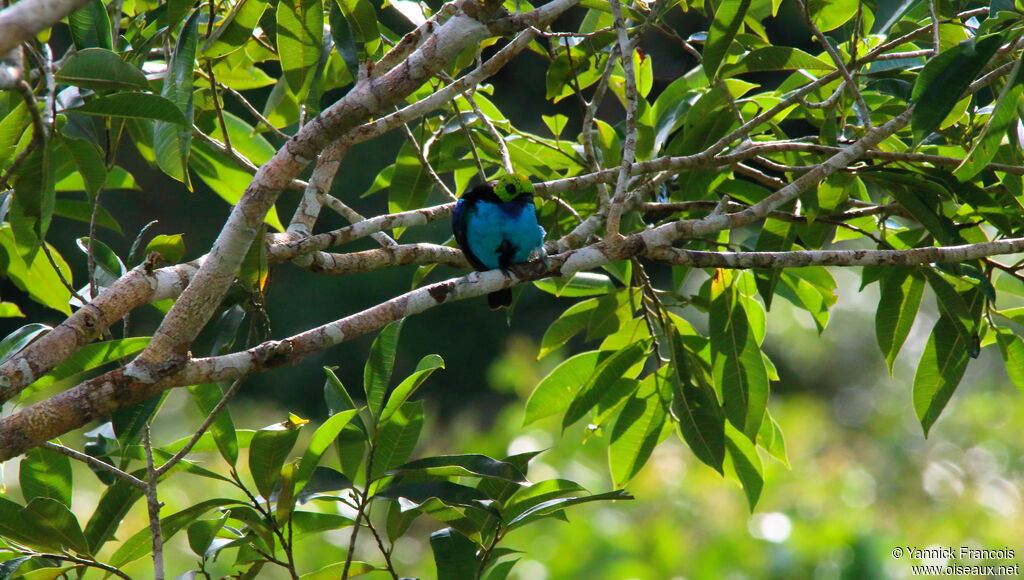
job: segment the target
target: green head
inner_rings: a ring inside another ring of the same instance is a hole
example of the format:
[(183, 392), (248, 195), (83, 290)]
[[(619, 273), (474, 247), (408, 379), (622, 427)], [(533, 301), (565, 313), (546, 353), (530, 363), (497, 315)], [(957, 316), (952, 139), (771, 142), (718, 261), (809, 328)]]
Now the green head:
[(507, 174), (500, 177), (496, 182), (494, 187), (495, 193), (503, 202), (508, 202), (524, 194), (534, 194), (534, 189), (533, 184), (524, 176), (517, 174)]

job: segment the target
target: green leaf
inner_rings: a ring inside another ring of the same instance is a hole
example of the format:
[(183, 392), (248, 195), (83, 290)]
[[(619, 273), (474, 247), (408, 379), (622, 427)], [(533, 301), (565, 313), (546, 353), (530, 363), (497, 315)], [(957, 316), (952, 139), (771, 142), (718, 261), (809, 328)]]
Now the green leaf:
[[(761, 252), (784, 251), (790, 250), (796, 235), (796, 230), (790, 222), (767, 217), (756, 242), (755, 250)], [(766, 309), (770, 310), (775, 293), (775, 289), (782, 273), (783, 269), (755, 270), (755, 280), (758, 290)]]
[(495, 478), (523, 484), (528, 482), (520, 470), (511, 464), (493, 459), (484, 455), (474, 454), (466, 455), (452, 455), (424, 458), (407, 463), (389, 471), (386, 475), (412, 475), (423, 474), (436, 476), (457, 477), (465, 476)]
[(980, 39), (970, 38), (934, 57), (925, 65), (914, 84), (911, 101), (916, 104), (910, 120), (915, 143), (919, 143), (936, 130), (961, 98), (964, 92), (981, 72), (1003, 42), (1003, 38), (998, 35), (990, 35)]
[(504, 502), (503, 517), (508, 520), (512, 519), (529, 509), (553, 499), (580, 492), (588, 491), (576, 482), (563, 479), (551, 479), (538, 482), (528, 486), (518, 487), (513, 495)]
[(34, 390), (50, 387), (63, 381), (74, 378), (88, 371), (116, 361), (141, 351), (149, 342), (149, 337), (134, 337), (126, 339), (117, 339), (89, 344), (81, 348), (49, 372), (32, 383), (28, 388)]
[(31, 117), (27, 106), (22, 102), (9, 111), (0, 121), (0, 167), (5, 167), (10, 160), (18, 153), (17, 146), (25, 132), (30, 127)]
[(180, 262), (184, 255), (185, 249), (183, 234), (167, 235), (162, 234), (153, 237), (147, 244), (143, 255), (148, 255), (154, 252), (158, 253), (162, 259), (172, 264), (176, 264)]
[(1024, 394), (1024, 341), (1019, 337), (1011, 333), (1005, 332), (1000, 332), (997, 338), (1000, 350), (1006, 363), (1007, 374), (1015, 386)]
[(406, 403), (385, 422), (381, 423), (378, 428), (378, 433), (375, 439), (375, 452), (372, 472), (369, 479), (374, 480), (389, 470), (407, 461), (419, 439), (424, 419), (423, 401), (413, 401)]
[(481, 502), (487, 499), (486, 495), (475, 488), (447, 481), (432, 481), (428, 482), (401, 483), (388, 485), (376, 493), (374, 497), (392, 499), (403, 498), (417, 505), (421, 505), (432, 499), (438, 500), (446, 505), (479, 508)]
[(36, 530), (38, 534), (48, 535), (50, 543), (64, 549), (70, 548), (81, 554), (89, 554), (89, 545), (75, 516), (65, 504), (55, 499), (48, 497), (37, 497), (29, 502), (21, 512), (21, 516), (24, 522)]
[[(345, 570), (346, 562), (336, 562), (313, 572), (300, 575), (300, 580), (336, 580), (341, 577)], [(348, 573), (347, 577), (351, 578), (377, 570), (374, 566), (362, 561), (352, 561), (348, 567)]]
[(21, 327), (7, 335), (0, 343), (0, 364), (4, 363), (23, 349), (34, 340), (44, 333), (52, 329), (52, 327), (37, 323), (33, 323)]
[(671, 365), (656, 371), (653, 375), (657, 381), (667, 373), (672, 393), (671, 413), (678, 423), (679, 433), (698, 459), (721, 473), (725, 455), (724, 414), (714, 389), (705, 378), (696, 376), (689, 359), (689, 355), (677, 330), (674, 325), (670, 330)]
[(39, 447), (29, 451), (20, 464), (19, 477), (19, 482), (24, 499), (28, 502), (39, 497), (49, 498), (57, 501), (70, 508), (72, 497), (72, 476), (70, 460), (67, 456), (49, 449)]
[(49, 146), (35, 148), (25, 159), (14, 182), (14, 194), (10, 209), (9, 219), (22, 256), (28, 256), (37, 250), (47, 234), (54, 210), (55, 196), (53, 162)]
[(650, 340), (644, 340), (632, 344), (610, 356), (597, 367), (582, 388), (576, 393), (564, 415), (562, 423), (563, 429), (567, 428), (579, 420), (588, 412), (615, 392), (611, 387), (620, 379), (635, 365), (647, 356), (650, 344)]
[(547, 278), (533, 282), (536, 288), (559, 297), (582, 297), (603, 295), (617, 290), (616, 286), (609, 276), (590, 272), (578, 272), (567, 280), (552, 278)]
[(159, 121), (153, 124), (153, 144), (157, 165), (169, 176), (183, 183), (191, 190), (192, 188), (187, 170), (192, 134), (194, 70), (198, 38), (198, 21), (201, 11), (196, 9), (182, 27), (172, 56), (169, 63), (161, 94), (166, 99), (173, 103), (185, 120), (184, 125)]
[(267, 2), (263, 0), (241, 0), (232, 6), (231, 10), (226, 18), (205, 41), (201, 50), (202, 56), (209, 58), (218, 58), (231, 53), (253, 38), (252, 32), (259, 22), (267, 6)]
[(190, 549), (199, 557), (204, 557), (210, 547), (218, 532), (224, 527), (225, 521), (225, 517), (220, 517), (216, 519), (198, 520), (187, 527), (187, 536)]
[(94, 47), (111, 50), (113, 46), (111, 30), (111, 23), (105, 6), (101, 0), (89, 0), (85, 5), (71, 13), (68, 17), (68, 22), (74, 45), (80, 54)]
[(308, 91), (319, 61), (323, 45), (324, 10), (321, 0), (281, 0), (275, 9), (277, 26), (277, 47), (282, 68), (289, 85), (302, 100)]
[(750, 439), (731, 425), (726, 425), (726, 445), (732, 466), (742, 486), (748, 501), (749, 509), (753, 512), (759, 499), (764, 484), (763, 469), (762, 463), (756, 449)]
[(22, 564), (30, 560), (33, 556), (20, 556), (1, 562), (0, 563), (0, 580), (9, 580), (15, 574)]
[(290, 420), (263, 428), (254, 435), (250, 444), (249, 459), (249, 470), (259, 492), (265, 497), (270, 497), (280, 476), (281, 468), (287, 460), (299, 434), (299, 426)]
[[(37, 252), (27, 260), (20, 255), (10, 224), (0, 224), (0, 264), (6, 263), (6, 274), (19, 289), (29, 294), (32, 299), (48, 307), (70, 316), (71, 312), (69, 305), (70, 292), (43, 252)], [(51, 247), (50, 251), (67, 280), (71, 279), (70, 269), (57, 251)], [(6, 253), (6, 261), (2, 260), (2, 253)]]
[(93, 90), (126, 91), (137, 90), (150, 91), (150, 85), (143, 72), (134, 65), (123, 61), (117, 54), (106, 48), (87, 48), (72, 55), (65, 61), (55, 75), (56, 80), (61, 83)]
[(574, 356), (562, 362), (538, 383), (526, 404), (523, 425), (527, 425), (539, 419), (560, 413), (569, 408), (574, 396), (589, 379), (602, 356), (609, 354), (599, 351), (588, 351)]
[(595, 310), (599, 304), (596, 299), (589, 299), (574, 304), (567, 309), (553, 322), (549, 325), (542, 338), (538, 356), (538, 360), (543, 358), (563, 345), (570, 339), (588, 326), (593, 318)]
[(914, 406), (926, 436), (955, 391), (966, 370), (970, 352), (973, 347), (957, 321), (944, 313), (935, 325), (923, 352), (914, 378), (913, 389)]
[(523, 512), (508, 522), (508, 529), (514, 529), (544, 516), (571, 506), (589, 502), (599, 501), (630, 500), (634, 497), (622, 490), (620, 490), (586, 496), (555, 499), (543, 502)]
[(116, 93), (111, 95), (92, 99), (82, 106), (68, 111), (97, 116), (134, 119), (155, 120), (187, 127), (191, 124), (174, 103), (161, 96), (145, 93)]
[(323, 454), (337, 438), (345, 426), (355, 417), (357, 410), (352, 409), (336, 413), (329, 417), (314, 433), (301, 460), (295, 475), (295, 487), (296, 493), (301, 493), (306, 483), (311, 477)]
[(840, 27), (856, 15), (859, 3), (855, 0), (808, 0), (808, 10), (812, 20), (822, 32), (828, 32)]
[(719, 271), (712, 283), (714, 296), (709, 313), (709, 326), (713, 374), (716, 387), (721, 392), (725, 414), (731, 423), (741, 429), (753, 440), (756, 436), (765, 411), (769, 389), (768, 377), (757, 340), (749, 322), (747, 312), (742, 303), (742, 298), (732, 286), (724, 287), (721, 281), (724, 272)]
[(664, 378), (651, 374), (641, 382), (637, 391), (628, 399), (619, 415), (611, 432), (609, 447), (609, 462), (615, 487), (624, 487), (640, 470), (648, 460), (659, 440), (666, 417), (667, 401), (662, 401), (660, 383)]
[[(389, 189), (389, 212), (394, 213), (419, 209), (423, 207), (428, 196), (434, 187), (434, 183), (427, 168), (420, 161), (411, 143), (405, 141), (402, 146), (395, 161), (393, 173)], [(396, 229), (395, 233), (396, 237), (400, 236), (404, 229)]]
[(24, 318), (25, 316), (18, 305), (14, 303), (0, 301), (0, 318)]
[(445, 528), (430, 534), (430, 542), (437, 571), (437, 580), (475, 580), (478, 564), (476, 555), (477, 545), (457, 531), (450, 528)]
[(434, 371), (440, 368), (444, 369), (444, 361), (439, 355), (431, 354), (423, 357), (417, 365), (416, 371), (408, 377), (393, 390), (381, 414), (380, 421), (385, 423), (416, 391)]
[(364, 370), (363, 386), (368, 408), (375, 417), (379, 417), (384, 403), (384, 399), (393, 369), (396, 353), (397, 345), (404, 319), (388, 324), (378, 335), (372, 344)]
[[(217, 414), (210, 425), (209, 430), (220, 454), (233, 468), (236, 464), (238, 457), (238, 442), (229, 407), (225, 406)], [(188, 386), (189, 395), (205, 417), (209, 416), (223, 397), (224, 393), (223, 389), (215, 383)]]
[[(92, 553), (97, 553), (103, 545), (113, 537), (129, 510), (143, 495), (143, 491), (122, 480), (118, 479), (106, 488), (86, 526), (84, 533)], [(146, 477), (143, 469), (132, 473), (137, 477)]]
[(0, 535), (31, 547), (40, 548), (44, 550), (57, 549), (61, 548), (58, 538), (53, 534), (36, 526), (27, 521), (23, 506), (0, 496)]
[[(225, 201), (232, 205), (237, 204), (245, 190), (252, 180), (252, 175), (240, 168), (226, 157), (221, 151), (206, 143), (197, 141), (192, 143), (191, 153), (189, 157), (189, 167), (219, 196)], [(264, 220), (266, 224), (280, 231), (285, 230), (277, 214), (276, 207), (272, 207), (268, 212)]]
[(751, 51), (736, 63), (721, 66), (721, 77), (729, 77), (751, 72), (759, 72), (789, 70), (834, 71), (835, 66), (796, 48), (783, 46), (770, 46)]
[(981, 134), (975, 141), (974, 145), (961, 163), (954, 171), (954, 175), (961, 181), (967, 181), (976, 176), (995, 156), (1008, 130), (1014, 127), (1019, 117), (1018, 111), (1024, 97), (1024, 73), (1022, 73), (1023, 58), (1018, 60), (997, 99), (993, 110)]
[[(181, 530), (212, 509), (228, 506), (237, 506), (245, 505), (236, 500), (225, 498), (215, 498), (204, 501), (175, 513), (160, 520), (162, 536), (164, 543), (168, 541)], [(109, 564), (116, 567), (121, 567), (150, 553), (151, 539), (148, 527), (142, 529), (120, 545), (110, 559)]]
[[(91, 196), (104, 187), (107, 179), (107, 170), (100, 149), (96, 144), (84, 139), (73, 138), (62, 135), (60, 141), (63, 149), (73, 161), (79, 173), (82, 177), (85, 189)], [(111, 220), (109, 212), (105, 215)], [(57, 212), (55, 203), (55, 214)]]
[(888, 269), (880, 280), (880, 297), (875, 319), (875, 325), (877, 341), (884, 356), (891, 376), (895, 359), (906, 339), (915, 319), (924, 291), (924, 279), (912, 268), (893, 267)]
[[(367, 0), (335, 0), (349, 25), (351, 31), (360, 49), (360, 57), (375, 55), (381, 45), (380, 34), (377, 25), (378, 18), (373, 5)], [(356, 71), (351, 71), (354, 77)]]
[(752, 0), (722, 0), (717, 6), (705, 46), (702, 64), (705, 75), (710, 79), (715, 78), (728, 50), (741, 26)]

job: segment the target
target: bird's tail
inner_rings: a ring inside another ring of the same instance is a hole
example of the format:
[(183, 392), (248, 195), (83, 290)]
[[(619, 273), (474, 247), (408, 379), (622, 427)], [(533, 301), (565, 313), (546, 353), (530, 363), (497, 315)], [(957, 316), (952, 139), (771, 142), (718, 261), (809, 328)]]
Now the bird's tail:
[(496, 310), (503, 308), (510, 307), (512, 303), (512, 294), (511, 289), (507, 288), (488, 294), (488, 304), (491, 310)]

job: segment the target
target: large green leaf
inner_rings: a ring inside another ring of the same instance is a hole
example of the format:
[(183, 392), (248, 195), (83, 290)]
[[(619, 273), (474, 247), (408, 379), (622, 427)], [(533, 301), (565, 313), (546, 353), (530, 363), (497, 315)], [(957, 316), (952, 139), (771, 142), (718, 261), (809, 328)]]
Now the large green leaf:
[(257, 490), (265, 497), (269, 497), (280, 477), (281, 468), (288, 459), (299, 433), (299, 426), (290, 420), (263, 428), (254, 435), (251, 442), (248, 462), (251, 476), (256, 484)]
[(190, 122), (177, 107), (173, 102), (161, 96), (145, 93), (116, 93), (111, 95), (92, 99), (82, 106), (68, 111), (97, 116), (135, 119), (152, 120), (174, 124), (183, 127), (189, 126)]
[(926, 436), (955, 391), (966, 370), (970, 352), (973, 347), (958, 321), (946, 315), (942, 315), (935, 325), (920, 359), (913, 383), (913, 396), (914, 406)]
[(764, 415), (769, 391), (768, 377), (757, 339), (748, 318), (747, 309), (742, 305), (743, 297), (731, 286), (722, 286), (723, 271), (719, 271), (713, 283), (713, 298), (709, 312), (709, 328), (714, 381), (717, 388), (721, 392), (725, 414), (729, 421), (754, 441)]
[(19, 468), (19, 482), (24, 499), (28, 502), (39, 497), (51, 498), (70, 508), (72, 499), (72, 477), (70, 460), (66, 455), (41, 447), (30, 450), (22, 461)]
[(610, 397), (621, 393), (612, 387), (633, 367), (647, 355), (650, 345), (649, 339), (632, 344), (610, 356), (597, 367), (582, 388), (576, 393), (564, 415), (562, 423), (563, 430), (579, 420), (588, 412)]
[(742, 486), (748, 501), (749, 509), (753, 511), (760, 497), (764, 482), (763, 465), (755, 447), (745, 435), (730, 425), (726, 425), (726, 445), (733, 469)]
[(747, 11), (751, 4), (751, 0), (722, 0), (717, 6), (704, 51), (702, 64), (705, 75), (710, 79), (714, 78), (742, 24)]
[(227, 55), (241, 47), (245, 43), (253, 38), (252, 31), (258, 24), (267, 6), (267, 2), (263, 0), (240, 0), (232, 6), (231, 10), (225, 20), (215, 28), (213, 32), (205, 41), (201, 50), (202, 56), (209, 58), (215, 58)]
[[(380, 34), (377, 24), (378, 18), (373, 4), (367, 0), (335, 0), (348, 24), (359, 50), (359, 57), (374, 56), (381, 46)], [(355, 76), (356, 71), (352, 70), (351, 75)]]
[(389, 470), (407, 461), (416, 445), (419, 439), (424, 419), (423, 401), (418, 400), (405, 403), (397, 412), (393, 413), (387, 421), (380, 424), (375, 442), (372, 471), (370, 475), (370, 479), (376, 479)]
[(465, 536), (451, 528), (445, 528), (430, 534), (430, 542), (436, 567), (438, 580), (475, 580), (478, 564), (476, 557), (477, 546)]
[(407, 463), (389, 471), (387, 475), (427, 475), (457, 477), (464, 476), (495, 478), (522, 484), (527, 482), (520, 469), (511, 464), (493, 459), (484, 455), (474, 454), (466, 455), (452, 455), (424, 458)]
[(835, 66), (796, 48), (783, 46), (771, 46), (752, 51), (734, 64), (725, 65), (720, 68), (721, 76), (726, 77), (752, 72), (759, 72), (789, 70), (800, 70), (829, 71), (834, 70)]
[[(225, 406), (214, 418), (210, 425), (209, 430), (222, 457), (233, 467), (237, 462), (238, 456), (238, 443), (229, 407)], [(216, 382), (198, 385), (188, 386), (189, 395), (205, 417), (209, 416), (223, 397), (224, 393), (223, 389)]]
[(161, 95), (174, 104), (185, 120), (184, 126), (162, 121), (155, 122), (153, 128), (153, 143), (157, 164), (166, 174), (183, 183), (191, 190), (191, 185), (188, 173), (188, 160), (191, 146), (193, 109), (193, 94), (194, 72), (198, 38), (198, 21), (202, 11), (196, 9), (180, 30), (173, 55), (170, 60)]
[(917, 313), (924, 290), (924, 280), (914, 269), (894, 267), (888, 269), (880, 280), (880, 295), (878, 307), (876, 311), (875, 325), (877, 341), (884, 356), (891, 376), (895, 359), (907, 337)]
[(314, 432), (295, 474), (295, 493), (300, 493), (313, 474), (323, 454), (336, 439), (342, 431), (356, 415), (357, 409), (350, 409), (332, 415)]
[(55, 200), (55, 181), (53, 152), (50, 146), (36, 147), (25, 159), (14, 182), (14, 194), (10, 209), (9, 218), (21, 256), (29, 257), (36, 252), (47, 234), (53, 215)]
[(697, 375), (690, 362), (690, 356), (680, 336), (674, 327), (669, 330), (671, 338), (671, 356), (670, 365), (659, 370), (653, 375), (656, 381), (663, 377), (669, 380), (672, 393), (671, 411), (678, 424), (680, 435), (699, 459), (721, 473), (725, 454), (725, 416), (714, 389), (706, 379)]
[[(71, 314), (69, 304), (70, 292), (43, 252), (37, 252), (27, 260), (21, 256), (14, 238), (11, 226), (5, 223), (0, 225), (0, 252), (6, 253), (6, 260), (0, 259), (0, 265), (5, 264), (5, 268), (0, 271), (9, 277), (20, 290), (27, 292), (32, 299), (48, 307), (59, 311), (67, 315)], [(71, 281), (71, 270), (55, 248), (50, 248), (51, 254), (67, 280)]]
[(70, 31), (75, 48), (81, 53), (93, 48), (112, 50), (113, 46), (111, 28), (111, 22), (104, 4), (101, 0), (89, 0), (85, 5), (71, 13), (68, 17)]
[(67, 505), (56, 499), (49, 497), (36, 497), (29, 502), (21, 512), (22, 519), (30, 527), (36, 530), (35, 535), (46, 535), (49, 539), (49, 543), (64, 549), (71, 549), (82, 554), (90, 554), (90, 547), (75, 516)]
[[(143, 491), (123, 480), (115, 480), (103, 493), (86, 525), (84, 533), (93, 553), (97, 553), (105, 543), (114, 537), (124, 518), (133, 505), (143, 496)], [(144, 470), (138, 470), (132, 474), (138, 477), (145, 477)]]
[(391, 376), (397, 351), (397, 345), (404, 319), (386, 325), (377, 336), (371, 346), (370, 352), (364, 367), (363, 386), (368, 407), (374, 416), (379, 417), (384, 404), (385, 396)]
[[(252, 174), (240, 168), (218, 149), (206, 143), (197, 141), (192, 143), (188, 166), (219, 196), (230, 205), (236, 205), (252, 180)], [(280, 231), (284, 229), (275, 207), (271, 207), (264, 219), (264, 223)]]
[(116, 53), (104, 48), (89, 48), (75, 53), (65, 61), (55, 75), (57, 82), (94, 90), (124, 91), (139, 90), (147, 91), (151, 88), (143, 72), (134, 65), (123, 61)]
[(980, 39), (970, 38), (936, 56), (925, 65), (915, 82), (912, 94), (912, 102), (916, 105), (912, 114), (911, 125), (915, 142), (919, 143), (936, 130), (962, 97), (964, 92), (981, 72), (1004, 41), (1000, 35), (991, 35)]
[(538, 383), (526, 404), (523, 426), (527, 425), (539, 419), (559, 413), (567, 409), (578, 391), (588, 381), (602, 356), (608, 356), (608, 352), (588, 351), (571, 357), (560, 364)]
[(49, 387), (66, 380), (75, 378), (88, 371), (119, 360), (142, 350), (149, 342), (149, 337), (133, 337), (125, 339), (117, 339), (89, 344), (80, 349), (33, 383), (28, 388), (34, 390)]
[(536, 520), (544, 516), (574, 505), (596, 501), (630, 500), (634, 497), (622, 490), (586, 496), (554, 499), (540, 503), (522, 512), (510, 521), (508, 527), (510, 529), (516, 528)]
[(663, 397), (668, 389), (661, 386), (665, 383), (665, 378), (653, 373), (641, 381), (639, 388), (626, 402), (617, 418), (611, 433), (609, 447), (609, 462), (615, 487), (623, 487), (637, 474), (647, 461), (659, 441), (667, 414), (668, 400)]
[(278, 4), (276, 10), (277, 33), (276, 37), (278, 52), (282, 68), (289, 85), (301, 101), (308, 91), (317, 67), (323, 47), (324, 10), (321, 0), (281, 0)]
[(1015, 386), (1024, 394), (1024, 341), (1018, 336), (1008, 332), (999, 332), (997, 339), (1001, 352), (1006, 363), (1007, 374)]
[(444, 361), (439, 355), (431, 354), (423, 357), (418, 363), (415, 371), (398, 385), (391, 393), (385, 406), (381, 413), (380, 421), (385, 422), (407, 401), (435, 370), (444, 368)]

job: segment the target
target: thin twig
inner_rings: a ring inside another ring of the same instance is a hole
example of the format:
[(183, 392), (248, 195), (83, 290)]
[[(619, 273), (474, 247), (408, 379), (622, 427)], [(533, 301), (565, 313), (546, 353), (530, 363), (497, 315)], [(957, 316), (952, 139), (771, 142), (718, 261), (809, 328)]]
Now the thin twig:
[(619, 0), (609, 0), (615, 26), (617, 31), (620, 56), (625, 78), (626, 98), (626, 136), (622, 149), (622, 157), (615, 192), (610, 202), (606, 225), (606, 239), (613, 240), (620, 236), (620, 223), (626, 197), (627, 185), (635, 156), (637, 139), (637, 128), (636, 111), (638, 95), (633, 62), (634, 47), (628, 35)]
[(65, 446), (51, 442), (44, 442), (41, 447), (60, 453), (78, 461), (82, 462), (96, 469), (105, 471), (126, 482), (136, 488), (141, 490), (145, 490), (146, 486), (145, 482), (122, 470), (112, 465), (101, 460)]
[(154, 467), (150, 426), (146, 425), (143, 432), (143, 443), (146, 456), (146, 464), (147, 478), (145, 492), (147, 503), (149, 522), (149, 527), (152, 545), (152, 557), (154, 572), (154, 580), (164, 580), (163, 542), (159, 510), (161, 506), (158, 500), (157, 491), (158, 474)]
[(220, 400), (211, 411), (189, 441), (174, 455), (165, 462), (165, 463), (155, 470), (155, 476), (160, 477), (172, 468), (190, 452), (195, 445), (201, 438), (216, 418), (237, 392), (245, 379), (241, 378), (235, 380), (224, 393)]
[(815, 37), (829, 55), (845, 82), (845, 87), (849, 89), (854, 98), (856, 109), (865, 129), (871, 130), (872, 126), (870, 111), (859, 90), (856, 81), (843, 61), (842, 55), (834, 48), (810, 16), (808, 6), (804, 0), (799, 0), (805, 18), (805, 22)]

